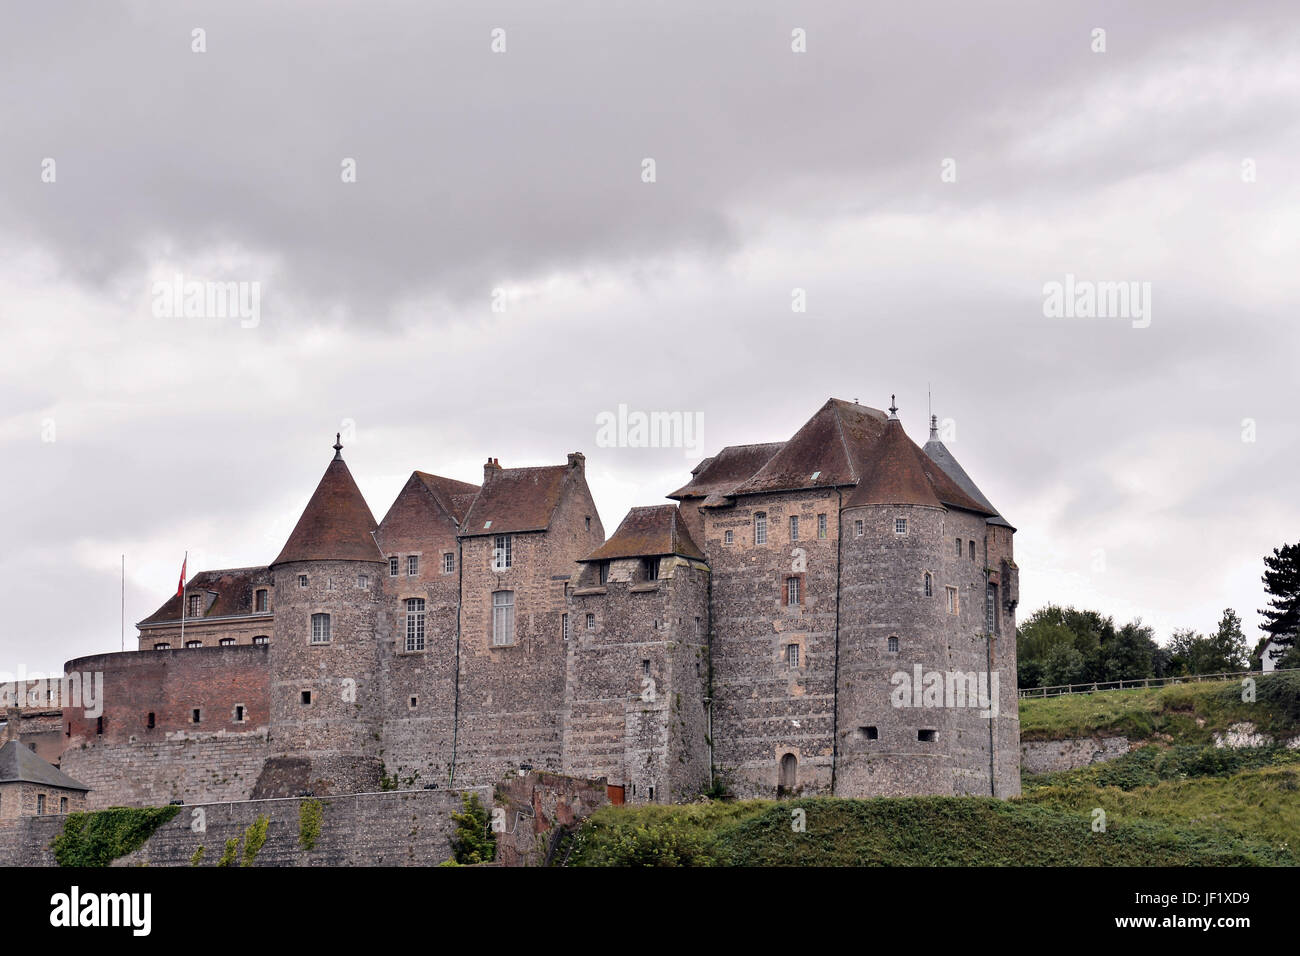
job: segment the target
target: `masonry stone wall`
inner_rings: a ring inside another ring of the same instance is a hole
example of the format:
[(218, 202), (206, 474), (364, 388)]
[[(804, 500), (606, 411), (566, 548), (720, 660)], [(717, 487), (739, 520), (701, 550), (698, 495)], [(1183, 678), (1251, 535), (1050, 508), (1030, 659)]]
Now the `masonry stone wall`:
[[(494, 534), (462, 537), (462, 593), (456, 779), (462, 785), (495, 781), (525, 764), (538, 770), (561, 771), (562, 717), (564, 705), (566, 650), (562, 632), (562, 616), (567, 610), (567, 595), (578, 561), (604, 542), (604, 530), (585, 481), (581, 456), (574, 456), (563, 492), (546, 531), (511, 534), (512, 566), (506, 570), (493, 570)], [(503, 646), (493, 645), (492, 595), (500, 590), (514, 593), (514, 642)], [(485, 486), (493, 479), (489, 471), (485, 476)]]
[[(387, 604), (378, 578), (388, 570), (378, 557), (374, 562), (328, 560), (284, 563), (275, 568), (276, 633), (269, 654), (272, 752), (277, 757), (305, 758), (312, 763), (306, 788), (315, 794), (361, 792), (378, 789), (382, 772), (380, 750), (382, 718), (379, 655), (380, 636), (391, 631), (391, 609)], [(329, 614), (329, 642), (312, 643), (314, 614)], [(292, 796), (269, 788), (269, 781), (254, 797)]]
[(114, 806), (157, 806), (179, 799), (188, 803), (214, 799), (229, 800), (249, 799), (270, 752), (266, 726), (245, 732), (229, 733), (222, 731), (214, 733), (179, 732), (130, 742), (96, 744), (65, 750), (60, 768), (76, 781), (92, 788), (86, 799), (89, 810)]
[[(302, 798), (187, 805), (155, 832), (140, 849), (115, 861), (113, 866), (192, 866), (197, 850), (204, 848), (197, 866), (216, 866), (229, 839), (240, 841), (241, 860), (247, 828), (263, 816), (268, 818), (267, 839), (252, 864), (258, 866), (432, 866), (452, 858), (451, 840), (457, 826), (450, 815), (462, 808), (462, 791), (419, 790), (320, 797), (322, 816), (318, 839), (311, 850), (302, 845)], [(62, 830), (62, 818), (43, 817), (0, 822), (0, 865), (56, 866), (50, 843)], [(485, 805), (490, 805), (491, 789), (474, 790)]]
[[(835, 677), (835, 640), (839, 493), (824, 490), (745, 496), (732, 508), (704, 509), (704, 548), (711, 570), (714, 761), (719, 775), (739, 797), (773, 797), (780, 793), (830, 793)], [(766, 516), (766, 543), (755, 544), (757, 513)], [(798, 580), (798, 602), (789, 603), (789, 580)], [(798, 539), (793, 541), (790, 517), (798, 516)], [(819, 536), (819, 515), (827, 515), (825, 537)], [(782, 782), (782, 765), (788, 768), (789, 778)]]
[(1066, 771), (1096, 763), (1115, 759), (1127, 753), (1131, 746), (1127, 737), (1121, 736), (1024, 741), (1021, 745), (1021, 767), (1025, 773), (1038, 774)]
[(30, 782), (13, 781), (0, 784), (0, 820), (45, 814), (57, 815), (84, 809), (86, 804), (85, 792)]
[[(606, 583), (600, 583), (598, 563), (586, 566), (571, 601), (570, 619), (574, 622), (567, 661), (566, 712), (564, 722), (564, 772), (581, 777), (608, 779), (608, 784), (624, 788), (626, 802), (670, 802), (688, 800), (709, 786), (706, 705), (708, 673), (707, 623), (708, 568), (701, 562), (671, 555), (659, 561), (659, 579), (649, 579), (641, 558), (610, 561)], [(585, 626), (590, 613), (595, 629)]]

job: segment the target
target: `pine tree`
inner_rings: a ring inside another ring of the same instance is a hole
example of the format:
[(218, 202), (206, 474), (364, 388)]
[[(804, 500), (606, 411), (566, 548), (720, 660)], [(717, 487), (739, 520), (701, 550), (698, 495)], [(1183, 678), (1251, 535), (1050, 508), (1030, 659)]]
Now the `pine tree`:
[(1263, 629), (1282, 646), (1292, 646), (1300, 632), (1300, 543), (1274, 548), (1273, 555), (1264, 557), (1266, 571), (1262, 579), (1270, 599), (1270, 608), (1258, 611), (1264, 618)]

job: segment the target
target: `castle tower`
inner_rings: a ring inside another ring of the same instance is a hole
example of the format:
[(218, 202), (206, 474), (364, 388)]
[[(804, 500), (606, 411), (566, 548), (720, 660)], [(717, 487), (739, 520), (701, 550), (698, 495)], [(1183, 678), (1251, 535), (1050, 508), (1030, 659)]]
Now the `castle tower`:
[(378, 789), (383, 766), (378, 753), (382, 716), (378, 675), (378, 639), (388, 630), (381, 585), (385, 562), (373, 535), (378, 526), (341, 455), (341, 444), (335, 441), (335, 455), (279, 556), (271, 563), (277, 621), (270, 651), (271, 752), (254, 792), (254, 797), (287, 796), (309, 791), (317, 794), (359, 792)]
[(1015, 708), (1014, 629), (1009, 642), (1011, 667), (997, 648), (986, 618), (990, 563), (990, 522), (998, 513), (984, 500), (966, 491), (907, 437), (893, 409), (867, 470), (842, 510), (843, 586), (840, 625), (840, 669), (837, 714), (837, 795), (882, 796), (928, 793), (1006, 796), (1011, 785), (1007, 768), (1018, 770), (1018, 754), (999, 754), (1006, 747), (1019, 745)]

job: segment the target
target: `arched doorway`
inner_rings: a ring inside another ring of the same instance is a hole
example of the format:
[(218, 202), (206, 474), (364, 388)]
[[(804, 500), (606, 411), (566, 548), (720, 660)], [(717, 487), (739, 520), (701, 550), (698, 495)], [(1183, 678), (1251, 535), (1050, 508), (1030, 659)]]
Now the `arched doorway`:
[(780, 760), (780, 769), (778, 791), (778, 797), (793, 792), (797, 784), (798, 761), (796, 755), (787, 752)]

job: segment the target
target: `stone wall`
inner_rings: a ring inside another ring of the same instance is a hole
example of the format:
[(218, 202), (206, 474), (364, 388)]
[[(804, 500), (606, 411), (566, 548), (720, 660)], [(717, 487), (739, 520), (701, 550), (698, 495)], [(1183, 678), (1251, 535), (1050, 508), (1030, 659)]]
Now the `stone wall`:
[[(451, 840), (456, 826), (450, 815), (462, 809), (461, 791), (420, 790), (321, 797), (322, 815), (319, 838), (310, 852), (301, 845), (301, 807), (305, 799), (278, 799), (185, 806), (138, 850), (114, 862), (116, 866), (190, 866), (198, 847), (204, 847), (199, 866), (215, 866), (229, 839), (243, 840), (248, 827), (262, 815), (269, 819), (266, 842), (254, 860), (256, 866), (426, 866), (438, 864), (452, 857)], [(63, 830), (60, 818), (40, 817), (0, 824), (0, 865), (52, 866), (56, 864), (48, 844)], [(491, 791), (484, 787), (476, 791), (484, 805), (490, 805)]]
[(1021, 765), (1024, 773), (1035, 774), (1060, 772), (1114, 759), (1127, 753), (1131, 746), (1127, 737), (1120, 736), (1093, 738), (1071, 738), (1056, 740), (1042, 740), (1024, 741), (1021, 745)]
[(165, 735), (162, 739), (140, 739), (133, 743), (112, 743), (73, 748), (64, 752), (60, 769), (92, 790), (87, 797), (87, 807), (94, 810), (112, 806), (143, 806), (164, 805), (176, 799), (192, 802), (208, 800), (244, 800), (250, 797), (270, 751), (266, 727), (244, 733), (178, 733)]
[(495, 787), (494, 806), (503, 809), (502, 830), (497, 833), (497, 862), (504, 866), (538, 866), (559, 860), (561, 834), (573, 832), (581, 821), (607, 802), (605, 787), (602, 782), (549, 773), (534, 772), (509, 778)]

